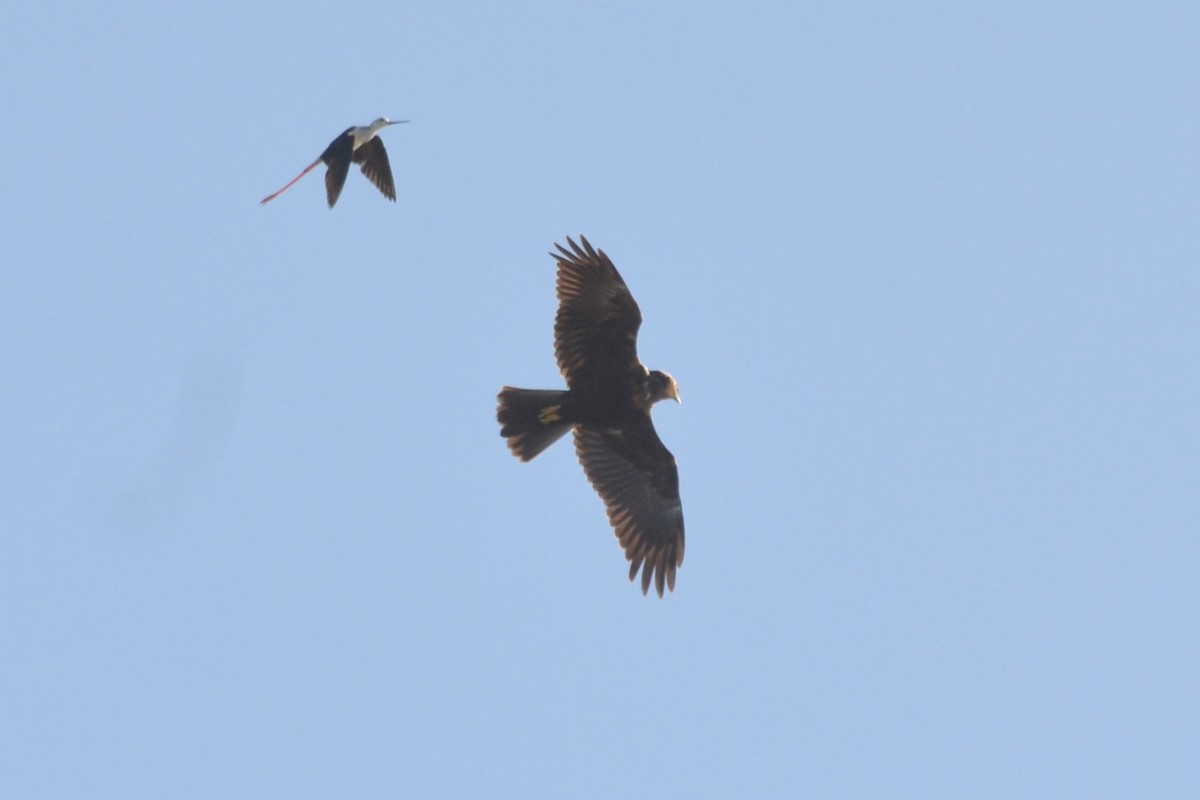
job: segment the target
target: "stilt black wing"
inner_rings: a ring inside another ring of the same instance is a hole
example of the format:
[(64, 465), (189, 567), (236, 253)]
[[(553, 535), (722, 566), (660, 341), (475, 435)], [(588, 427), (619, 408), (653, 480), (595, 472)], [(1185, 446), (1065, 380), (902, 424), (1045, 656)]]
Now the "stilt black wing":
[(327, 166), (325, 181), (327, 192), (328, 206), (333, 208), (339, 197), (346, 180), (353, 153), (353, 144), (354, 140), (352, 129), (349, 129), (330, 144), (321, 157)]
[(394, 182), (387, 153), (382, 141), (379, 137), (375, 137), (353, 152), (353, 162), (360, 164), (363, 173), (382, 193), (389, 200), (395, 201), (396, 195)]

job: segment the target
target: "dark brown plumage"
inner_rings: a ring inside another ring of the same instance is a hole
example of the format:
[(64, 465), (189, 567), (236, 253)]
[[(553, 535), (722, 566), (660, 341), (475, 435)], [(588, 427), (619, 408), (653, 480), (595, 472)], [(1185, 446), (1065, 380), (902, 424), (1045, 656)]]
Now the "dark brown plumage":
[(512, 452), (523, 461), (529, 461), (573, 428), (576, 452), (588, 478), (605, 503), (609, 520), (630, 564), (630, 580), (641, 570), (643, 594), (653, 582), (660, 598), (666, 588), (674, 590), (676, 569), (683, 563), (684, 529), (675, 460), (656, 434), (650, 415), (652, 404), (667, 397), (679, 401), (678, 386), (669, 373), (647, 370), (637, 358), (636, 338), (642, 319), (639, 307), (610, 259), (581, 236), (578, 245), (568, 237), (568, 249), (556, 243), (558, 310), (555, 325), (555, 351), (560, 370), (567, 382), (568, 390), (529, 390), (503, 386), (496, 415)]

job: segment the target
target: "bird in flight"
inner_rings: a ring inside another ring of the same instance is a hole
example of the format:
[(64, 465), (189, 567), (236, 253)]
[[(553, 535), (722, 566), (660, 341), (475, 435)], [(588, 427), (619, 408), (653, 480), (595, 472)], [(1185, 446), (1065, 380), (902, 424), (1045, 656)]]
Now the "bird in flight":
[(503, 386), (498, 396), (497, 417), (511, 452), (522, 461), (529, 461), (573, 428), (576, 453), (587, 477), (604, 502), (609, 520), (630, 565), (629, 577), (632, 582), (640, 570), (644, 595), (653, 581), (658, 595), (674, 589), (676, 572), (684, 557), (684, 528), (675, 459), (658, 437), (651, 419), (651, 406), (661, 399), (681, 400), (675, 379), (665, 372), (648, 370), (638, 359), (635, 342), (642, 319), (640, 309), (611, 260), (581, 236), (579, 245), (567, 237), (568, 248), (556, 243), (558, 309), (554, 328), (556, 359), (569, 388), (565, 390), (532, 390)]
[(366, 126), (352, 126), (335, 138), (318, 158), (298, 175), (277, 191), (261, 200), (259, 204), (266, 204), (284, 192), (321, 163), (325, 163), (327, 170), (325, 177), (328, 205), (332, 209), (339, 197), (345, 183), (351, 162), (359, 164), (364, 175), (390, 200), (395, 201), (396, 197), (395, 187), (386, 149), (377, 134), (386, 126), (409, 122), (405, 120), (392, 121), (386, 118), (380, 118)]

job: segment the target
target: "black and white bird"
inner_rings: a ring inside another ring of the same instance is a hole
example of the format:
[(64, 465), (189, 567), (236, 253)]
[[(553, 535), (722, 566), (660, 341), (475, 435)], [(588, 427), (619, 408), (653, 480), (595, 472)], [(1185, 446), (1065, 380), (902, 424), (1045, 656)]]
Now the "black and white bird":
[(396, 195), (393, 177), (386, 150), (378, 134), (384, 127), (408, 122), (408, 120), (390, 120), (384, 116), (365, 126), (352, 126), (335, 138), (320, 156), (297, 176), (280, 189), (262, 200), (260, 204), (266, 204), (287, 190), (322, 162), (327, 166), (325, 180), (328, 203), (331, 210), (337, 201), (345, 183), (351, 163), (359, 164), (364, 175), (390, 200), (395, 201)]

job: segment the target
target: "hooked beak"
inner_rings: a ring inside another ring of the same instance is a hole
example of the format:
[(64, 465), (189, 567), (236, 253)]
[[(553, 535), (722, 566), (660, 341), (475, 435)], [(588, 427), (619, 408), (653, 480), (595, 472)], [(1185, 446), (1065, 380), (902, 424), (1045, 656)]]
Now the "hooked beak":
[(673, 384), (671, 388), (671, 397), (679, 404), (683, 403), (680, 395), (677, 384)]

